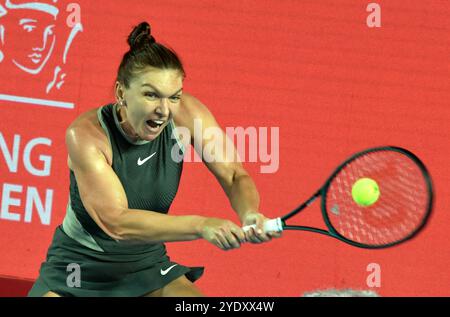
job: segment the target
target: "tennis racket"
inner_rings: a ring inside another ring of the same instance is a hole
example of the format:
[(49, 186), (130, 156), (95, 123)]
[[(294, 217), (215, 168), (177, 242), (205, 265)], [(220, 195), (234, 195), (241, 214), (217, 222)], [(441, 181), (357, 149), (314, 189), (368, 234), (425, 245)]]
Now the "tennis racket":
[[(264, 231), (300, 230), (314, 232), (330, 236), (357, 247), (374, 249), (391, 247), (414, 237), (425, 225), (432, 211), (433, 199), (433, 191), (431, 178), (425, 166), (418, 157), (409, 151), (398, 147), (389, 146), (368, 149), (355, 154), (340, 165), (332, 174), (321, 188), (302, 204), (284, 216), (266, 221), (264, 225)], [(286, 222), (313, 203), (321, 196), (321, 208), (323, 218), (328, 230), (306, 226), (290, 225)], [(375, 203), (368, 206), (362, 206), (353, 199), (352, 188), (356, 181), (362, 178), (370, 178), (378, 184), (379, 196)], [(253, 225), (242, 228), (248, 231)]]

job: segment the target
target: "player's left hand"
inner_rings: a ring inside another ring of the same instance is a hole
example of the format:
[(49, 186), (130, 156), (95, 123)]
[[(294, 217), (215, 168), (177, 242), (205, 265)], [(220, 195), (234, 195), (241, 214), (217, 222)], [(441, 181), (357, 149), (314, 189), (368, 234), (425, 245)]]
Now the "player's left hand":
[(281, 232), (277, 232), (273, 231), (269, 232), (264, 232), (264, 222), (270, 219), (258, 212), (248, 212), (241, 217), (241, 220), (243, 227), (252, 225), (256, 224), (256, 228), (251, 228), (245, 232), (246, 241), (253, 243), (261, 243), (269, 241), (273, 238), (277, 238), (281, 236)]

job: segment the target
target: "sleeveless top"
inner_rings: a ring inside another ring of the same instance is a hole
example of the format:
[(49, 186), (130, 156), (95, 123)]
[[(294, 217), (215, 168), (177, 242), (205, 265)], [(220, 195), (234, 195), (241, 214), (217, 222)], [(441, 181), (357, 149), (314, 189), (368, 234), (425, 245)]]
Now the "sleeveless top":
[[(184, 147), (174, 133), (175, 127), (172, 119), (157, 138), (151, 141), (141, 141), (133, 142), (125, 133), (119, 123), (116, 104), (109, 104), (98, 109), (97, 113), (99, 122), (107, 135), (112, 149), (112, 168), (120, 180), (125, 191), (129, 209), (136, 209), (147, 210), (167, 214), (177, 192), (182, 171)], [(117, 241), (110, 237), (95, 223), (86, 210), (81, 199), (74, 172), (70, 169), (70, 189), (69, 200), (62, 228), (67, 235), (84, 246), (97, 251), (117, 254), (158, 253), (158, 249), (165, 248), (162, 243), (152, 243), (124, 241)]]

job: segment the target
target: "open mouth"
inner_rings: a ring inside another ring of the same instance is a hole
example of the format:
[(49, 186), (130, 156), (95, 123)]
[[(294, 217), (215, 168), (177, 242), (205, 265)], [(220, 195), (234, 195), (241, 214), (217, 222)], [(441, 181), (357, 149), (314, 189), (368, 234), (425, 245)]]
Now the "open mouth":
[(154, 129), (156, 129), (160, 127), (164, 124), (164, 121), (160, 120), (147, 120), (146, 122), (148, 126)]

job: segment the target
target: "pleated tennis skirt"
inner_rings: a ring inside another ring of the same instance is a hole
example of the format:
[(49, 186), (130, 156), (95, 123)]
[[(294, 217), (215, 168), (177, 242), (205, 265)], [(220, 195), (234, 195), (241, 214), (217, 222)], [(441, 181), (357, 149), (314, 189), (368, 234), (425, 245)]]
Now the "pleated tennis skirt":
[[(109, 253), (93, 250), (82, 245), (67, 235), (63, 230), (62, 226), (58, 226), (55, 231), (54, 237), (47, 254), (46, 261), (41, 264), (39, 276), (29, 293), (28, 297), (40, 297), (50, 291), (62, 296), (95, 297), (139, 297), (161, 288), (178, 278), (184, 275), (192, 282), (200, 278), (204, 271), (204, 267), (187, 267), (171, 261), (167, 255), (165, 245), (157, 244), (143, 252), (137, 254)], [(78, 273), (74, 268), (79, 268)]]

